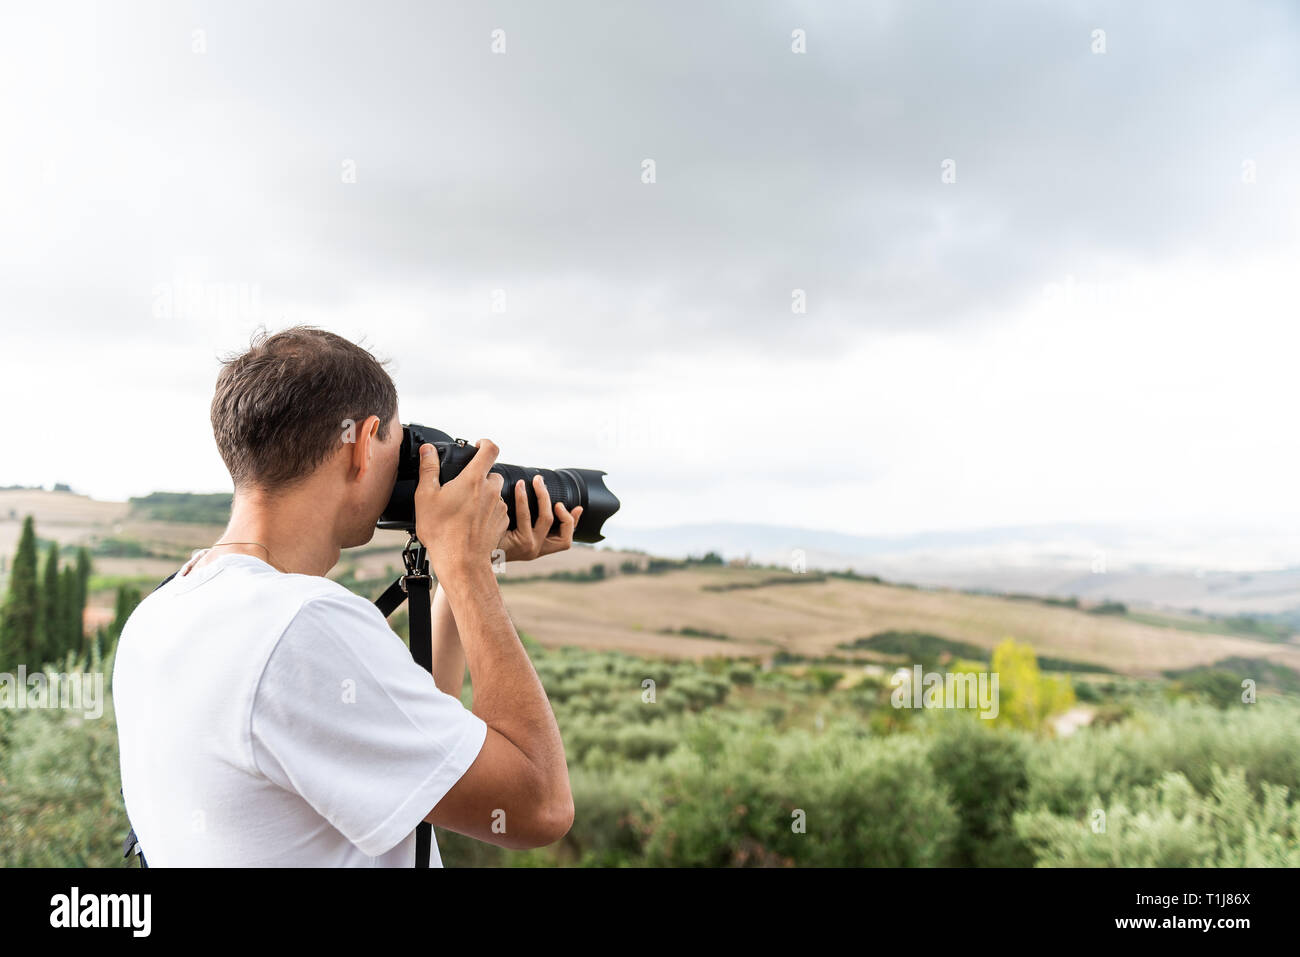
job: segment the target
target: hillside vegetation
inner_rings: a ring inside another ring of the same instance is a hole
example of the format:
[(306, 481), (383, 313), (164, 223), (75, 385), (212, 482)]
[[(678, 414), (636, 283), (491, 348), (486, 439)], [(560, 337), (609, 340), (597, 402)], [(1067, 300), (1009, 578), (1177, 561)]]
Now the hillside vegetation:
[[(577, 813), (570, 835), (550, 849), (512, 853), (439, 831), (447, 865), (886, 866), (1298, 866), (1300, 861), (1300, 663), (1293, 636), (1240, 621), (1223, 634), (1208, 621), (1180, 621), (1127, 609), (916, 588), (852, 574), (728, 566), (710, 554), (687, 562), (583, 547), (533, 563), (506, 566), (500, 577), (507, 605), (550, 698), (566, 745)], [(112, 697), (98, 720), (56, 709), (0, 710), (0, 865), (123, 866), (120, 848), (126, 825), (119, 787)], [(84, 628), (83, 641), (39, 645), (56, 649), (49, 670), (111, 674), (113, 643), (130, 608), (191, 549), (215, 540), (221, 526), (159, 520), (155, 515), (102, 510), (65, 493), (46, 493), (18, 575), (25, 594), (74, 595), (43, 586), (66, 578), (68, 559), (84, 545), (91, 558), (87, 617), (100, 608), (103, 624)], [(981, 719), (974, 708), (914, 708), (900, 694), (900, 674), (923, 671), (1001, 677), (997, 715)], [(348, 552), (334, 574), (347, 587), (371, 599), (395, 576), (403, 535), (384, 534), (369, 548)], [(51, 496), (69, 501), (69, 512), (50, 514)], [(405, 638), (405, 610), (391, 620)]]
[[(987, 722), (965, 712), (915, 711), (891, 707), (889, 685), (869, 676), (845, 689), (810, 670), (772, 669), (727, 659), (673, 662), (583, 649), (548, 649), (524, 639), (550, 697), (566, 744), (576, 808), (575, 825), (562, 842), (537, 851), (507, 852), (440, 829), (438, 838), (447, 866), (659, 865), (668, 866), (1300, 866), (1300, 708), (1292, 699), (1268, 696), (1249, 706), (1152, 681), (1110, 687), (1105, 719), (1066, 737), (1054, 737), (1049, 723)], [(0, 711), (0, 866), (124, 866), (120, 849), (126, 825), (120, 795), (112, 705), (98, 721), (52, 710)], [(60, 666), (112, 672), (97, 650), (88, 658)], [(1011, 697), (1032, 693), (1033, 674), (1012, 681)]]

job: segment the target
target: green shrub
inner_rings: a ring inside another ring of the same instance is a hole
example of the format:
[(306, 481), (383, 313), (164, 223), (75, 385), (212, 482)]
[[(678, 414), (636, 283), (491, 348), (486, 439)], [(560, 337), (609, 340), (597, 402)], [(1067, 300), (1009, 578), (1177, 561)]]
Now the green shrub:
[(1300, 711), (1293, 702), (1280, 699), (1262, 699), (1255, 705), (1240, 705), (1225, 711), (1182, 700), (1161, 707), (1154, 701), (1148, 710), (1110, 727), (1086, 729), (1059, 741), (1036, 743), (1029, 758), (1030, 790), (1027, 806), (1044, 808), (1056, 814), (1075, 815), (1097, 796), (1104, 802), (1123, 800), (1135, 787), (1155, 785), (1169, 770), (1181, 772), (1199, 793), (1207, 793), (1211, 785), (1211, 768), (1242, 769), (1248, 782), (1258, 795), (1264, 782), (1280, 785), (1300, 794)]
[[(666, 661), (572, 648), (546, 649), (521, 635), (551, 699), (567, 752), (577, 816), (570, 834), (553, 847), (512, 853), (440, 829), (438, 839), (447, 866), (661, 865), (886, 866), (1065, 864), (1125, 867), (1145, 863), (1296, 866), (1296, 795), (1300, 795), (1300, 703), (1276, 695), (1222, 709), (1188, 696), (1165, 700), (1166, 682), (1110, 679), (1090, 686), (1100, 695), (1092, 725), (1062, 739), (991, 729), (971, 716), (893, 707), (880, 678), (835, 691), (823, 660), (804, 678), (734, 660)], [(120, 843), (127, 825), (118, 788), (116, 736), (110, 700), (103, 718), (90, 722), (55, 710), (0, 711), (0, 865), (122, 866)], [(112, 672), (111, 644), (105, 634), (91, 640), (83, 661), (70, 654), (60, 668)], [(642, 680), (656, 681), (656, 701), (643, 701)], [(1105, 811), (1107, 830), (1093, 832), (1093, 813)], [(808, 730), (815, 714), (824, 717), (820, 731)]]
[(577, 862), (584, 866), (620, 866), (641, 860), (648, 806), (657, 795), (656, 766), (625, 765), (606, 772), (595, 772), (582, 768), (571, 769), (570, 777), (575, 803), (575, 826), (563, 842), (566, 850), (571, 851)]
[(1029, 866), (1033, 861), (1029, 848), (1013, 829), (1012, 822), (1015, 813), (1023, 808), (1029, 785), (1025, 744), (1018, 732), (1009, 733), (985, 727), (983, 722), (965, 715), (943, 715), (940, 720), (941, 726), (929, 750), (930, 763), (936, 776), (949, 788), (961, 825), (954, 847), (952, 863), (958, 866)]
[(121, 794), (116, 729), (110, 700), (105, 702), (103, 715), (95, 720), (57, 709), (3, 710), (5, 743), (0, 749), (0, 867), (122, 867), (128, 863), (121, 857), (121, 844), (129, 827)]
[(728, 677), (732, 684), (742, 686), (749, 686), (754, 684), (755, 680), (755, 673), (753, 669), (748, 667), (734, 667), (728, 673)]
[(1045, 810), (1024, 813), (1016, 818), (1017, 831), (1034, 847), (1039, 865), (1074, 867), (1300, 867), (1300, 804), (1286, 787), (1265, 782), (1257, 799), (1242, 767), (1226, 772), (1214, 765), (1208, 794), (1200, 794), (1185, 775), (1176, 771), (1166, 772), (1154, 786), (1136, 788), (1130, 797), (1107, 808), (1098, 798), (1095, 807), (1081, 817), (1054, 814)]
[(1076, 698), (1079, 702), (1086, 703), (1095, 703), (1101, 701), (1101, 696), (1094, 686), (1090, 682), (1082, 681), (1074, 683), (1074, 689)]
[(1190, 672), (1173, 686), (1174, 692), (1203, 699), (1220, 708), (1227, 708), (1242, 703), (1243, 688), (1240, 679), (1230, 672), (1218, 669), (1212, 669)]
[[(727, 734), (708, 724), (665, 761), (668, 772), (660, 798), (646, 822), (645, 862), (653, 866), (862, 866), (923, 866), (943, 863), (958, 829), (957, 815), (918, 747), (894, 740), (867, 741), (834, 732), (817, 736), (799, 730), (779, 737), (750, 729)], [(795, 825), (801, 818), (806, 829), (800, 834)]]
[(1124, 603), (1119, 602), (1107, 601), (1096, 605), (1087, 609), (1087, 613), (1097, 615), (1126, 615), (1128, 610)]
[(817, 667), (809, 668), (808, 676), (816, 689), (823, 693), (831, 691), (843, 677), (844, 672)]

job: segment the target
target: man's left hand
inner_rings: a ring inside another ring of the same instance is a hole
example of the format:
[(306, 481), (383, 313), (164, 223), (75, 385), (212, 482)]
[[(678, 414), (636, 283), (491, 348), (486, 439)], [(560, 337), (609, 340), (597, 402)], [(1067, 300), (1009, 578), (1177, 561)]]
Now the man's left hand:
[[(527, 490), (522, 479), (515, 484), (516, 514), (516, 528), (505, 533), (498, 547), (504, 550), (506, 561), (525, 561), (570, 548), (577, 523), (584, 508), (578, 505), (571, 513), (563, 503), (555, 503), (553, 519), (549, 493), (542, 477), (539, 473), (533, 479), (534, 490), (538, 501), (539, 513), (535, 523), (532, 519), (528, 503)], [(555, 518), (560, 520), (559, 534), (552, 536), (548, 534)]]

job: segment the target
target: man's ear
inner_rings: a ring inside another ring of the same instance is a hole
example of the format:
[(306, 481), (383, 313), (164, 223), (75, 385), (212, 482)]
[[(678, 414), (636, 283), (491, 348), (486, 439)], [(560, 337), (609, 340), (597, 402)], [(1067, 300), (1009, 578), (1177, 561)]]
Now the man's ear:
[(351, 458), (351, 476), (357, 479), (363, 477), (374, 464), (380, 423), (379, 416), (371, 415), (356, 426)]

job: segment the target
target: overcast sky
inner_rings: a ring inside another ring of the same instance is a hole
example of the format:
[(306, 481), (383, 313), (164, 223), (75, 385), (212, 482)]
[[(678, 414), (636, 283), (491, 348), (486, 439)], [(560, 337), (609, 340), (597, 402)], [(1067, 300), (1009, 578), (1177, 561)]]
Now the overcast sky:
[(167, 489), (228, 490), (206, 413), (221, 354), (244, 347), (255, 327), (313, 323), (361, 340), (392, 364), (404, 418), (500, 444), (503, 462), (607, 468), (629, 525), (749, 520), (873, 534), (1046, 522), (1300, 523), (1295, 428), (1300, 205), (1300, 15), (1292, 2), (606, 3), (48, 3), (6, 6), (0, 25), (0, 393), (15, 418), (0, 458), (0, 484), (65, 482), (103, 499)]

